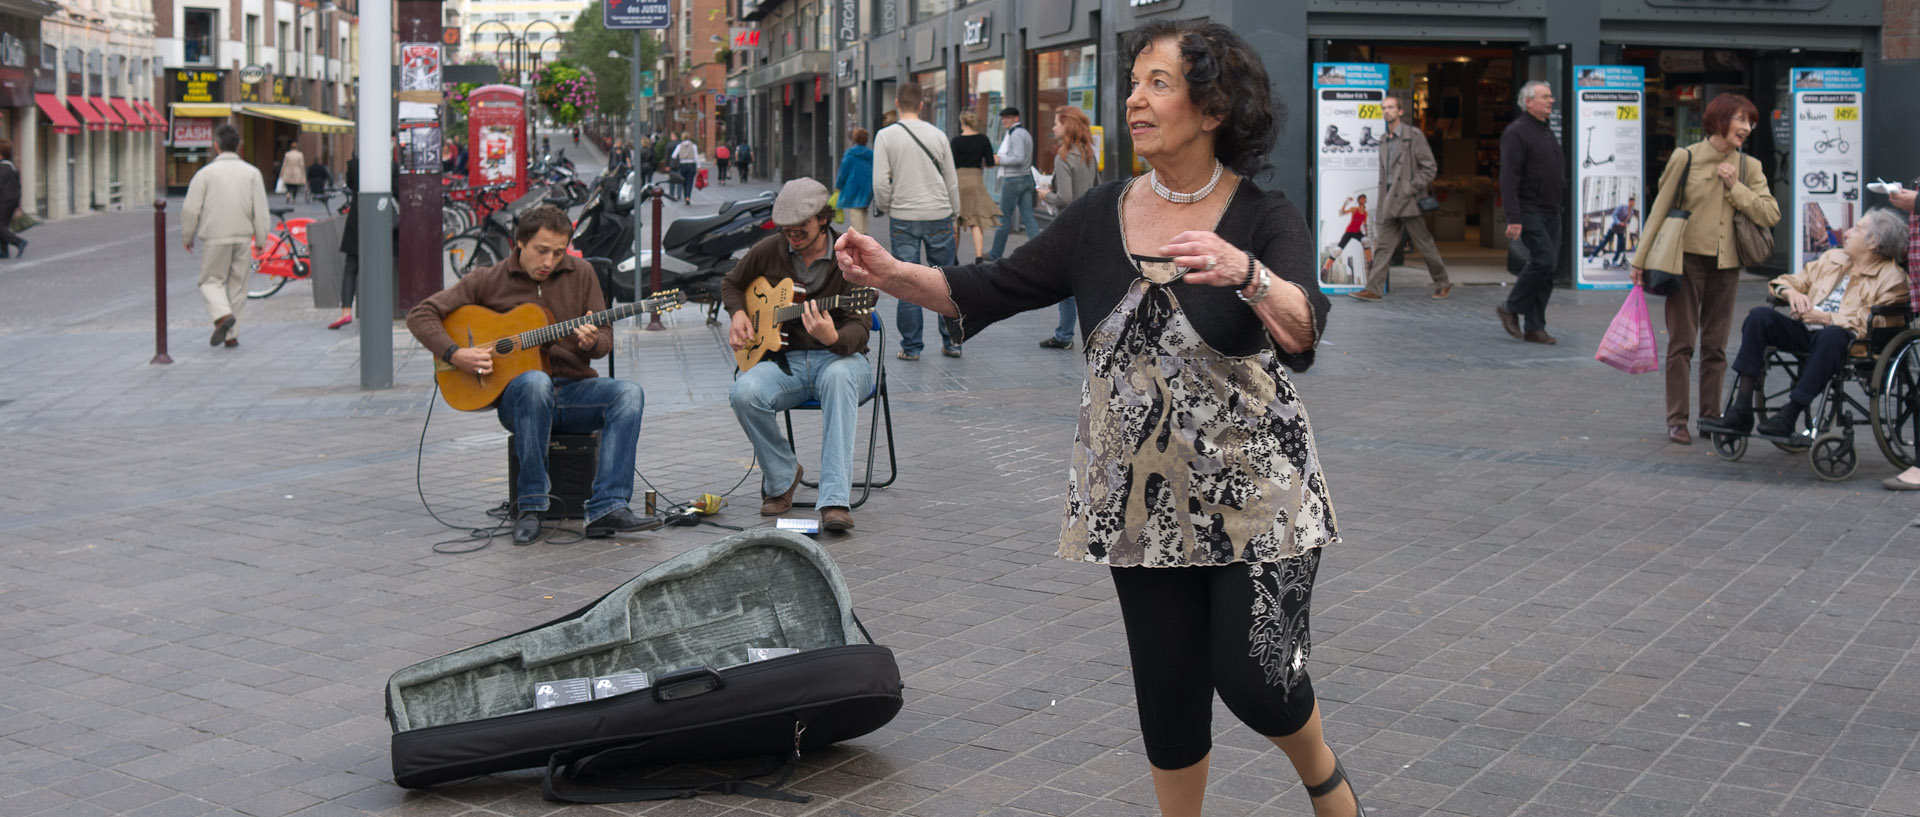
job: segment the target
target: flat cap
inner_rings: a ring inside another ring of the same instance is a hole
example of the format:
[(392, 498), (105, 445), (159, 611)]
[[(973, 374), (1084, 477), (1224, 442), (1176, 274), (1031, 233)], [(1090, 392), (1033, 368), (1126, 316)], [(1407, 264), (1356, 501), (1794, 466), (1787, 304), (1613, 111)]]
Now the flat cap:
[(786, 182), (777, 195), (774, 203), (772, 219), (779, 227), (789, 227), (803, 224), (826, 208), (829, 198), (829, 192), (821, 183), (813, 179), (803, 177)]
[(1000, 111), (999, 116), (1004, 117), (1011, 117), (1018, 118), (1021, 114), (1018, 108), (1009, 106), (1004, 108)]

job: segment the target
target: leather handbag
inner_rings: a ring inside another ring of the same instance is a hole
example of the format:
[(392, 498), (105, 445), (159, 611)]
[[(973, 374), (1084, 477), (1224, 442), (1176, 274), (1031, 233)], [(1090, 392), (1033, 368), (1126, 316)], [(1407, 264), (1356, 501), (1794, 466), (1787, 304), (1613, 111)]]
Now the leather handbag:
[[(1736, 209), (1732, 217), (1732, 226), (1737, 260), (1741, 267), (1752, 267), (1765, 263), (1772, 258), (1775, 245), (1774, 235), (1770, 229), (1762, 228), (1744, 213)], [(1746, 156), (1740, 153), (1741, 169), (1741, 183), (1745, 184), (1744, 172)]]
[[(1647, 293), (1659, 296), (1669, 296), (1678, 290), (1684, 269), (1684, 235), (1691, 212), (1674, 205), (1668, 210), (1650, 246), (1643, 266), (1642, 287)], [(1691, 171), (1691, 152), (1688, 150), (1686, 164), (1674, 200), (1676, 204), (1684, 203), (1687, 179)]]
[(1437, 198), (1430, 193), (1417, 199), (1416, 204), (1421, 213), (1432, 212), (1440, 208), (1440, 204)]

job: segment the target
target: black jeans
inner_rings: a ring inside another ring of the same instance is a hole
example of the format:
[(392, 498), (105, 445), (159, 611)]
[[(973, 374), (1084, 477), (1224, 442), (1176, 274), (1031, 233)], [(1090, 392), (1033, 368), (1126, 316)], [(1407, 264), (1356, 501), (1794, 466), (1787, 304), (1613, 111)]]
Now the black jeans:
[(1800, 321), (1767, 306), (1752, 308), (1742, 325), (1742, 340), (1740, 350), (1731, 367), (1741, 375), (1756, 378), (1763, 374), (1765, 349), (1769, 346), (1805, 355), (1805, 363), (1789, 397), (1802, 407), (1810, 406), (1826, 388), (1847, 358), (1849, 347), (1854, 339), (1851, 330), (1835, 326), (1824, 326), (1816, 331)]
[(1559, 210), (1526, 209), (1520, 212), (1521, 237), (1529, 256), (1526, 266), (1522, 268), (1505, 305), (1507, 310), (1520, 318), (1525, 332), (1544, 331), (1546, 323), (1545, 310), (1552, 293), (1564, 226)]

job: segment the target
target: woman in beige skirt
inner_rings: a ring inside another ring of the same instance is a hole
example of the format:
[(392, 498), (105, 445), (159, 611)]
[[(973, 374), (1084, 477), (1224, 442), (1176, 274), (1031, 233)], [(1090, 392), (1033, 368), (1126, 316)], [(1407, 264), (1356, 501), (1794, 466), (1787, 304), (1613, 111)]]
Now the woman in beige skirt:
[(958, 224), (961, 229), (971, 229), (976, 258), (985, 251), (985, 229), (997, 226), (1001, 212), (988, 192), (984, 182), (983, 168), (994, 164), (994, 152), (989, 138), (979, 132), (977, 114), (970, 110), (962, 112), (960, 119), (962, 135), (951, 139), (951, 147), (957, 173), (961, 204)]

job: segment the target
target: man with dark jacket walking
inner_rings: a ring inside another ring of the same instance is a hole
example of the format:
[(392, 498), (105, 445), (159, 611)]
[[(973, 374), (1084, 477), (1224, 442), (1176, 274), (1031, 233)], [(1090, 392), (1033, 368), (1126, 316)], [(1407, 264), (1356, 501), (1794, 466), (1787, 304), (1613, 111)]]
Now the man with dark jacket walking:
[(1372, 211), (1375, 222), (1375, 250), (1364, 288), (1349, 294), (1357, 300), (1382, 301), (1392, 259), (1404, 236), (1409, 236), (1424, 260), (1432, 279), (1431, 298), (1446, 299), (1452, 289), (1443, 260), (1421, 216), (1418, 201), (1429, 194), (1429, 186), (1437, 174), (1437, 165), (1423, 131), (1402, 121), (1404, 107), (1397, 97), (1389, 95), (1382, 101), (1386, 137), (1381, 141), (1378, 184), (1381, 204)]
[(12, 229), (12, 219), (20, 213), (23, 195), (20, 175), (13, 161), (13, 148), (10, 140), (0, 139), (0, 258), (8, 257), (9, 248), (13, 248), (14, 254), (23, 256), (28, 242), (15, 234)]
[(1508, 217), (1507, 238), (1523, 242), (1528, 260), (1504, 305), (1495, 308), (1503, 327), (1510, 335), (1528, 342), (1554, 344), (1558, 340), (1546, 332), (1545, 309), (1552, 292), (1564, 228), (1562, 208), (1567, 186), (1563, 149), (1547, 123), (1555, 102), (1551, 86), (1541, 80), (1525, 83), (1517, 101), (1525, 112), (1508, 126), (1501, 137), (1500, 180), (1502, 200)]

